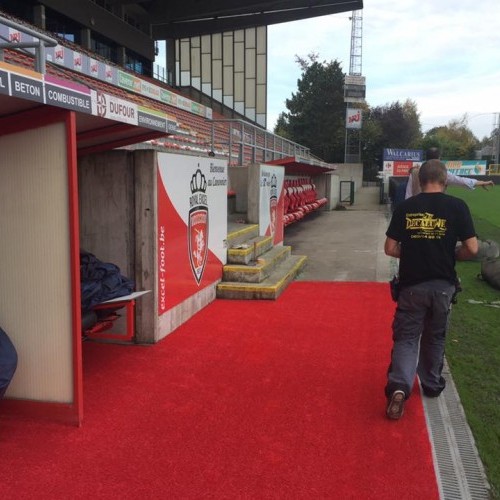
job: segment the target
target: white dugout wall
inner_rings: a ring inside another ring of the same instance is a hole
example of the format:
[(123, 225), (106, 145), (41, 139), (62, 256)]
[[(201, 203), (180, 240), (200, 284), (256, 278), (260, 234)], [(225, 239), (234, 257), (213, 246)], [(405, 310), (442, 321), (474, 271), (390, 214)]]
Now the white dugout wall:
[(2, 155), (0, 166), (0, 226), (2, 236), (0, 240), (0, 324), (10, 337), (18, 352), (18, 368), (6, 395), (11, 398), (43, 402), (74, 403), (74, 375), (71, 267), (70, 256), (67, 143), (65, 121), (30, 130), (0, 136), (0, 148)]

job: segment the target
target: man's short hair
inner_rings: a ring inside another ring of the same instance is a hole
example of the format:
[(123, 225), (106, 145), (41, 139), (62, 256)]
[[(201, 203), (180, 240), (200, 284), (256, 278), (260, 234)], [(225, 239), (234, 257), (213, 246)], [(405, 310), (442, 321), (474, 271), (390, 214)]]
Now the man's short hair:
[(432, 159), (423, 163), (420, 168), (418, 173), (420, 185), (423, 187), (429, 183), (438, 183), (445, 186), (447, 181), (447, 170), (445, 164), (437, 159)]
[(440, 157), (440, 150), (436, 147), (430, 147), (426, 152), (426, 160), (435, 159), (439, 159)]

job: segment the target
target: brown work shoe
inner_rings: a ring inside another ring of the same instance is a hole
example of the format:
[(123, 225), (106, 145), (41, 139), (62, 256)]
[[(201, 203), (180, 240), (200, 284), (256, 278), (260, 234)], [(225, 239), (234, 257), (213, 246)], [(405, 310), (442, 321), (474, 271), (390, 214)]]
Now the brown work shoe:
[(401, 418), (404, 412), (405, 397), (405, 393), (400, 390), (395, 390), (392, 394), (387, 406), (386, 413), (387, 417), (393, 420), (397, 420)]

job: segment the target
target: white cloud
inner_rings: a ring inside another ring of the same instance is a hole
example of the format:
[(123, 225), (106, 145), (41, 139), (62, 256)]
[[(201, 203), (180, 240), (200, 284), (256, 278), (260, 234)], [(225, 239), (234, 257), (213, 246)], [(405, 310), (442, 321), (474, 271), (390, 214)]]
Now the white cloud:
[[(494, 113), (500, 112), (500, 31), (497, 26), (500, 15), (500, 0), (454, 0), (407, 0), (403, 2), (392, 0), (366, 0), (363, 12), (362, 69), (367, 81), (367, 100), (371, 107), (409, 98), (416, 102), (424, 130), (439, 125), (445, 125), (452, 119), (468, 115), (470, 127), (479, 138), (490, 134), (493, 127)], [(269, 59), (268, 126), (272, 128), (279, 113), (286, 110), (284, 102), (295, 90), (301, 71), (293, 59), (296, 54), (304, 57), (311, 52), (317, 52), (322, 60), (339, 60), (346, 74), (349, 70), (349, 55), (351, 30), (350, 13), (341, 14), (269, 27)]]

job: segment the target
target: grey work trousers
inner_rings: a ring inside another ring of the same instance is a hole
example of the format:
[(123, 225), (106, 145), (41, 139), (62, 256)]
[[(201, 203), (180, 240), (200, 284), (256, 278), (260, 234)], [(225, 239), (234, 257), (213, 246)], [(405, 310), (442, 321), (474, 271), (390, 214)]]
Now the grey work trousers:
[(399, 296), (392, 326), (393, 330), (393, 346), (385, 391), (387, 398), (396, 390), (403, 390), (407, 399), (410, 395), (417, 373), (425, 395), (433, 397), (438, 396), (445, 387), (445, 381), (442, 376), (445, 348), (445, 340), (451, 306), (451, 302), (456, 286), (444, 280), (433, 280), (402, 288)]

